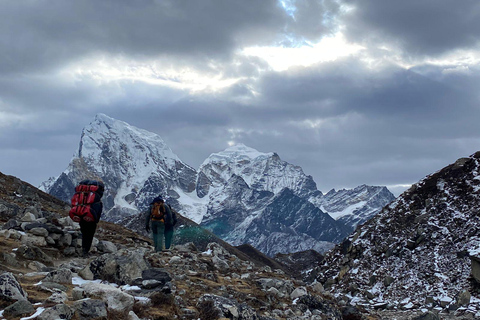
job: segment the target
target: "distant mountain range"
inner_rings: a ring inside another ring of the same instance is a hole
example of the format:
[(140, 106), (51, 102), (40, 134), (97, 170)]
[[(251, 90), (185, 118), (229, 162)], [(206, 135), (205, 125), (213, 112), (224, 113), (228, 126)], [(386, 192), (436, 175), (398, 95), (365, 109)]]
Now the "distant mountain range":
[(312, 249), (323, 252), (348, 235), (355, 227), (371, 218), (395, 198), (386, 187), (360, 186), (351, 190), (332, 190), (325, 194), (318, 190), (312, 177), (305, 175), (301, 167), (285, 162), (275, 152), (264, 153), (240, 144), (209, 156), (197, 170), (184, 163), (165, 143), (160, 136), (99, 113), (92, 122), (83, 129), (78, 150), (63, 173), (41, 184), (41, 189), (62, 200), (69, 201), (73, 193), (74, 186), (83, 178), (101, 177), (106, 186), (104, 201), (105, 212), (102, 218), (112, 222), (120, 222), (145, 210), (152, 199), (159, 194), (167, 198), (170, 204), (185, 216), (204, 226), (234, 245), (248, 243), (269, 255)]

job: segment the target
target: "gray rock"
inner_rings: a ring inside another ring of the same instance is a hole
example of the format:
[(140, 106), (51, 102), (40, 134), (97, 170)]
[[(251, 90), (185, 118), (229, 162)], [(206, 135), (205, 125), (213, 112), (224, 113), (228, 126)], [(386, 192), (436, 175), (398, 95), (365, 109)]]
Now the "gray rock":
[(98, 242), (97, 248), (100, 252), (107, 253), (112, 253), (114, 254), (118, 252), (117, 248), (115, 244), (109, 241), (105, 241), (103, 240)]
[(78, 272), (78, 275), (84, 279), (87, 280), (94, 280), (95, 276), (93, 272), (92, 273), (91, 269), (89, 265), (88, 266)]
[(65, 319), (70, 320), (73, 316), (74, 312), (68, 305), (64, 304), (58, 304), (54, 306), (46, 309), (35, 319), (42, 320), (61, 319)]
[(210, 301), (213, 305), (212, 312), (218, 312), (218, 315), (222, 318), (236, 319), (249, 320), (255, 320), (259, 319), (255, 311), (251, 307), (244, 303), (240, 304), (237, 301), (223, 297), (217, 296), (215, 295), (205, 294), (198, 300), (197, 307), (202, 316), (202, 308), (204, 308), (206, 303)]
[(22, 235), (21, 239), (22, 244), (29, 246), (38, 246), (43, 247), (47, 246), (47, 241), (46, 243), (45, 237), (37, 236), (30, 234), (27, 233), (27, 234)]
[(71, 247), (68, 247), (63, 250), (63, 254), (66, 256), (73, 256), (77, 253), (76, 252), (75, 248)]
[(42, 290), (50, 292), (57, 292), (59, 291), (66, 292), (68, 291), (68, 287), (65, 286), (58, 283), (52, 282), (48, 282), (42, 281), (42, 282), (39, 286)]
[(72, 241), (73, 239), (71, 234), (67, 233), (65, 233), (60, 237), (58, 241), (58, 245), (61, 247), (68, 247), (72, 245)]
[(2, 252), (1, 255), (1, 260), (7, 265), (15, 267), (20, 267), (20, 264), (16, 258), (15, 254), (14, 253), (10, 253)]
[(171, 276), (163, 269), (159, 268), (151, 268), (143, 271), (141, 276), (143, 280), (155, 280), (161, 283), (164, 285), (172, 280)]
[(134, 297), (121, 291), (121, 290), (108, 285), (96, 283), (86, 283), (80, 286), (85, 290), (87, 297), (94, 298), (99, 298), (106, 302), (108, 309), (119, 312), (127, 312), (132, 310), (134, 303)]
[(291, 299), (295, 299), (300, 297), (303, 296), (307, 295), (308, 293), (307, 289), (304, 287), (297, 287), (290, 295)]
[(198, 250), (194, 243), (192, 242), (190, 242), (183, 245), (177, 245), (174, 247), (177, 251), (182, 252), (197, 252)]
[(435, 313), (431, 312), (427, 312), (423, 314), (412, 319), (413, 320), (440, 320), (440, 318)]
[(170, 258), (169, 263), (172, 264), (181, 264), (183, 260), (178, 256), (172, 256), (174, 257)]
[(37, 227), (29, 230), (30, 233), (36, 236), (43, 237), (45, 238), (49, 236), (49, 234), (48, 230), (42, 227)]
[(277, 291), (279, 290), (273, 287), (271, 287), (271, 288), (266, 291), (269, 292), (269, 293), (275, 295), (273, 296), (281, 297), (284, 295), (279, 292), (281, 291)]
[(18, 256), (28, 260), (31, 260), (38, 261), (48, 266), (53, 266), (53, 259), (44, 252), (39, 248), (35, 246), (31, 245), (29, 246), (25, 245), (21, 245), (16, 252)]
[(130, 284), (136, 279), (142, 277), (142, 272), (150, 267), (149, 266), (144, 258), (144, 252), (140, 251), (132, 251), (124, 255), (117, 258), (117, 262), (118, 266), (116, 276), (116, 283), (123, 284)]
[(68, 297), (66, 293), (64, 292), (55, 292), (48, 298), (47, 298), (45, 302), (48, 304), (61, 304), (65, 303), (68, 299)]
[(36, 221), (36, 218), (34, 214), (29, 212), (25, 213), (20, 219), (20, 221), (25, 222), (32, 222)]
[(226, 249), (221, 246), (220, 244), (216, 243), (209, 243), (207, 246), (207, 251), (209, 251), (211, 252), (213, 256), (218, 257), (228, 258), (231, 256)]
[(212, 261), (216, 269), (222, 272), (228, 271), (230, 268), (229, 264), (223, 259), (217, 256), (213, 256), (212, 259)]
[(315, 292), (320, 293), (324, 293), (325, 291), (324, 287), (323, 286), (320, 282), (315, 281), (312, 285), (312, 288)]
[(32, 304), (27, 300), (20, 300), (5, 308), (4, 312), (4, 316), (9, 317), (17, 317), (21, 316), (30, 315), (35, 312), (35, 310)]
[(3, 273), (0, 277), (0, 298), (7, 300), (27, 300), (27, 293), (23, 289), (16, 279), (12, 273)]
[[(142, 277), (142, 272), (148, 268), (148, 265), (144, 258), (144, 253), (141, 249), (136, 251), (122, 251), (115, 255), (113, 254), (104, 254), (89, 263), (88, 267), (93, 275), (93, 279), (100, 279), (121, 284), (132, 284), (137, 279)], [(86, 276), (89, 277), (87, 270), (82, 271), (82, 277)]]
[(128, 314), (127, 320), (140, 320), (140, 318), (132, 311), (131, 310)]
[(73, 306), (74, 310), (74, 314), (78, 320), (107, 320), (107, 308), (105, 303), (101, 300), (91, 299), (76, 301)]
[(395, 280), (394, 278), (390, 276), (386, 276), (384, 279), (384, 285), (387, 287), (391, 285)]
[(47, 245), (52, 246), (54, 246), (56, 243), (54, 239), (49, 236), (45, 238), (45, 239), (47, 243)]
[(470, 292), (467, 290), (461, 291), (458, 295), (456, 300), (458, 305), (461, 306), (467, 306), (470, 304), (471, 296)]
[(63, 269), (58, 269), (51, 272), (45, 277), (44, 281), (51, 282), (67, 284), (71, 284), (72, 282), (73, 272), (68, 269), (67, 269), (61, 268)]
[(310, 295), (306, 295), (299, 297), (297, 301), (297, 305), (304, 305), (311, 311), (318, 310), (329, 319), (335, 320), (339, 320), (343, 319), (342, 313), (337, 307), (334, 303), (328, 300), (319, 298), (321, 297)]
[(72, 260), (70, 261), (68, 261), (60, 265), (58, 268), (68, 269), (72, 271), (73, 273), (77, 273), (81, 270), (85, 268), (85, 264), (78, 261)]
[(85, 290), (81, 288), (77, 287), (74, 287), (72, 291), (72, 299), (75, 301), (80, 300), (86, 298)]

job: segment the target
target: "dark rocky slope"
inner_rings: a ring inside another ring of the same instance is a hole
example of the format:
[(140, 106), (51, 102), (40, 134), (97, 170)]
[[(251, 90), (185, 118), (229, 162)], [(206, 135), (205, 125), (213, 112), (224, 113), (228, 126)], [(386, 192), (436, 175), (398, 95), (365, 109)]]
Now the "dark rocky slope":
[(313, 271), (316, 278), (334, 293), (353, 304), (379, 308), (400, 309), (419, 309), (424, 308), (440, 312), (460, 315), (480, 317), (480, 296), (477, 283), (472, 281), (470, 256), (478, 254), (480, 243), (480, 151), (470, 157), (461, 159), (439, 171), (426, 177), (403, 194), (374, 218), (358, 228), (355, 232), (332, 251), (327, 254), (321, 267)]

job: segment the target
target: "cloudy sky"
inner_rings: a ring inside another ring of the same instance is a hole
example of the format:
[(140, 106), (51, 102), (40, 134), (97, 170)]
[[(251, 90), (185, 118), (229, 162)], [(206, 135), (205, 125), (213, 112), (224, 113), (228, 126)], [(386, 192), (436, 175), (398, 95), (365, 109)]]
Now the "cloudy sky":
[(220, 151), (235, 143), (243, 143), (262, 152), (276, 151), (282, 159), (301, 166), (307, 174), (312, 175), (321, 191), (326, 192), (332, 188), (352, 188), (361, 184), (386, 185), (396, 192), (460, 158), (480, 150), (480, 4), (477, 0), (406, 0), (400, 1), (354, 0), (85, 0), (81, 1), (47, 0), (24, 1), (2, 0), (0, 6), (0, 171), (36, 185), (64, 171), (78, 145), (82, 128), (94, 119), (95, 114), (102, 113), (159, 134), (182, 160), (196, 169), (209, 154)]

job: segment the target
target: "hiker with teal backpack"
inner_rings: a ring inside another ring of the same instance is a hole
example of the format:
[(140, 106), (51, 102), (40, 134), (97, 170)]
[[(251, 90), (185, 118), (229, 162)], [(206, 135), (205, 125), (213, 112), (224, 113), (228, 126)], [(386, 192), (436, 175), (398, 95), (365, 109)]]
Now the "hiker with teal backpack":
[(154, 198), (150, 205), (146, 215), (145, 224), (145, 230), (148, 232), (152, 231), (155, 250), (158, 252), (163, 250), (163, 236), (165, 239), (165, 249), (169, 250), (172, 242), (173, 234), (173, 228), (177, 221), (176, 213), (172, 210), (171, 210), (170, 206), (165, 203), (161, 196), (157, 196), (159, 197)]

